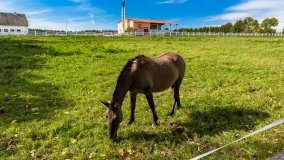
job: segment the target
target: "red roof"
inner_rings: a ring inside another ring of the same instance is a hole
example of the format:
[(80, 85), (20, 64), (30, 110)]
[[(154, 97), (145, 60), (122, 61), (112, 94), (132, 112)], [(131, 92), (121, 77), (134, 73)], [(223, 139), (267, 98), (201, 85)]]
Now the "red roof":
[(176, 24), (174, 22), (168, 21), (156, 20), (142, 19), (130, 18), (126, 18), (126, 20), (131, 20), (135, 22), (148, 23), (163, 24)]

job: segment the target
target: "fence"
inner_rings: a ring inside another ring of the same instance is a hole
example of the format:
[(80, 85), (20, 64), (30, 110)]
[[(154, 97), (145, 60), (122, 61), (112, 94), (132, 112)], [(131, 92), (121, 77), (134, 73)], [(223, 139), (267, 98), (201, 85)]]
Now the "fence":
[(118, 32), (100, 32), (102, 33), (94, 32), (68, 32), (60, 31), (62, 32), (46, 31), (41, 31), (43, 32), (35, 31), (29, 31), (28, 35), (41, 36), (254, 36), (273, 37), (284, 37), (284, 34), (282, 33), (226, 33), (218, 32), (220, 33), (206, 32), (132, 32), (121, 34), (116, 33)]
[(28, 35), (41, 36), (112, 36), (117, 35), (117, 32), (99, 32), (101, 33), (95, 32), (73, 32), (57, 31), (29, 31)]

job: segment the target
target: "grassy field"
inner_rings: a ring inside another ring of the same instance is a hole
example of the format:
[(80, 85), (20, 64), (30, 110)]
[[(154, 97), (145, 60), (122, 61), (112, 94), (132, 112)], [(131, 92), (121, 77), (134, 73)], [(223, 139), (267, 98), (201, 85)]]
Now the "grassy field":
[[(284, 38), (248, 37), (36, 37), (22, 36), (8, 37), (0, 36), (0, 159), (140, 159), (188, 159), (237, 139), (276, 120), (284, 117)], [(139, 54), (150, 56), (158, 55), (170, 51), (179, 52), (186, 60), (187, 68), (184, 80), (181, 86), (181, 96), (182, 108), (172, 117), (167, 116), (173, 102), (172, 90), (154, 94), (154, 99), (160, 125), (152, 129), (152, 115), (144, 95), (138, 95), (137, 101), (136, 120), (131, 126), (127, 125), (130, 111), (128, 94), (122, 108), (124, 119), (118, 131), (119, 141), (113, 142), (108, 139), (105, 115), (105, 108), (99, 101), (104, 100), (110, 100), (114, 89), (117, 77), (127, 60)], [(210, 159), (265, 159), (274, 155), (284, 147), (284, 126), (282, 125), (228, 147), (208, 157)], [(183, 128), (184, 132), (179, 132), (173, 126)]]

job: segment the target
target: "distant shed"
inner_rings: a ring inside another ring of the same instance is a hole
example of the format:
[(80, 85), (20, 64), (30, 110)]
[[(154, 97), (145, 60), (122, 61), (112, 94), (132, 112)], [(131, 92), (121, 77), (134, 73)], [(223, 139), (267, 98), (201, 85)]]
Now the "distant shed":
[(0, 12), (0, 35), (19, 35), (28, 34), (28, 22), (26, 17), (25, 14), (13, 13), (6, 13)]
[[(143, 33), (152, 32), (158, 32), (162, 31), (162, 26), (166, 24), (169, 25), (175, 24), (174, 22), (168, 21), (156, 20), (142, 19), (130, 18), (126, 18), (124, 21), (124, 26), (126, 31), (128, 28), (132, 28), (134, 32), (145, 32)], [(118, 33), (120, 34), (125, 32), (123, 28), (123, 20), (121, 20), (118, 24)]]

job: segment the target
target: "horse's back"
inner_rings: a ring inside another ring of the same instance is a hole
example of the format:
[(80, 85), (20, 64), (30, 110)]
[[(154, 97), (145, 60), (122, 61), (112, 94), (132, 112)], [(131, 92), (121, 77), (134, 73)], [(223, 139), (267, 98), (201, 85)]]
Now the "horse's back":
[[(164, 68), (165, 70), (170, 69), (170, 70), (172, 69), (176, 70), (177, 73), (178, 71), (179, 78), (181, 75), (181, 79), (183, 77), (185, 70), (185, 62), (183, 58), (178, 54), (177, 53), (169, 52), (156, 57), (152, 58), (155, 63), (158, 67), (158, 68), (162, 69)], [(167, 72), (166, 70), (165, 72)]]
[(153, 76), (154, 78), (154, 82), (153, 91), (156, 92), (162, 91), (167, 89), (173, 85), (178, 79), (182, 79), (184, 75), (185, 69), (185, 62), (181, 56), (175, 53), (173, 53), (169, 52), (171, 53), (166, 53), (159, 56), (153, 58), (153, 60), (155, 64), (155, 69), (152, 69), (155, 71)]
[(145, 56), (141, 56), (137, 57), (138, 58), (133, 61), (132, 69), (133, 79), (134, 79), (131, 90), (135, 92), (143, 92), (144, 89), (147, 88), (151, 89), (154, 92), (158, 92), (163, 91), (167, 89), (173, 85), (178, 79), (182, 79), (184, 74), (185, 68), (185, 63), (182, 57), (177, 54), (173, 53), (166, 53), (159, 56), (151, 58), (149, 58)]

